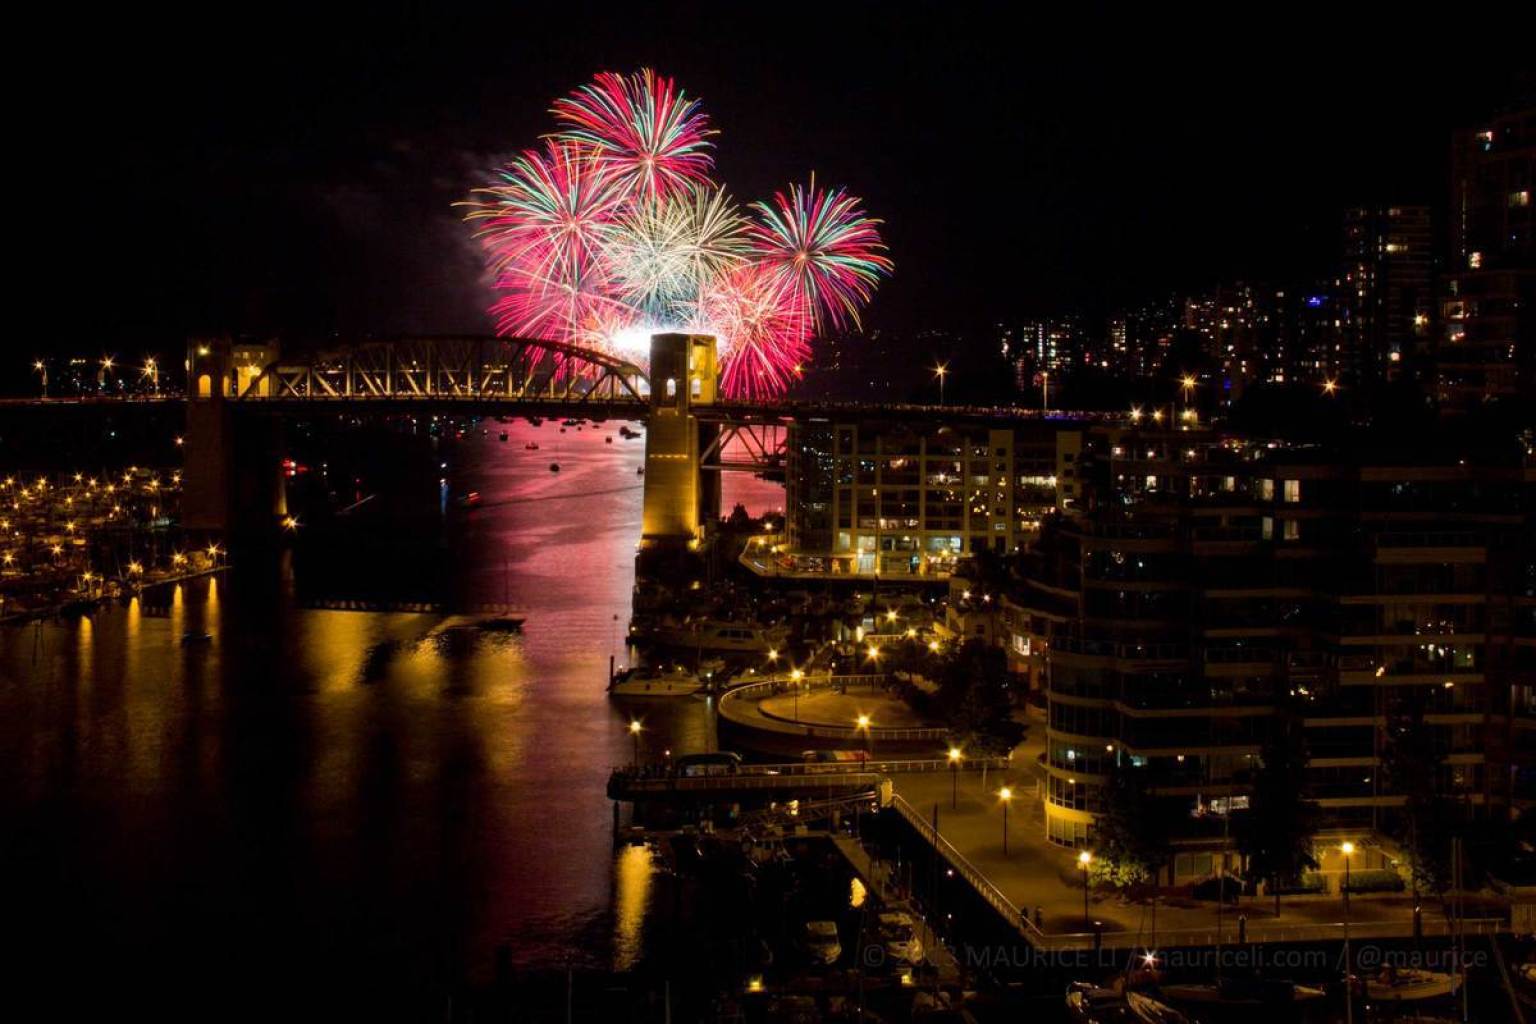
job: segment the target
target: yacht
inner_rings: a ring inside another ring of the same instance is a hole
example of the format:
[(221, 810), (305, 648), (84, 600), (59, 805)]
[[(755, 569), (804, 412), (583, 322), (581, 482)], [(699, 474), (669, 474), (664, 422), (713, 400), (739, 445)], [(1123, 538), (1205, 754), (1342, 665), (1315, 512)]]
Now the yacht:
[(1230, 977), (1220, 979), (1211, 984), (1160, 984), (1158, 991), (1166, 999), (1175, 1003), (1227, 1007), (1256, 1007), (1290, 1003), (1308, 1002), (1325, 997), (1324, 989), (1294, 984), (1286, 980), (1271, 980), (1259, 978)]
[(766, 628), (749, 623), (714, 620), (707, 620), (702, 622), (690, 623), (659, 631), (657, 639), (660, 643), (676, 647), (716, 652), (759, 653), (783, 647), (787, 639), (787, 631), (780, 627)]
[(615, 674), (609, 685), (609, 695), (617, 697), (679, 697), (690, 696), (698, 692), (704, 685), (697, 676), (679, 667), (671, 671), (656, 669), (628, 670)]
[(1366, 979), (1364, 987), (1367, 997), (1374, 1001), (1389, 1002), (1425, 1000), (1451, 995), (1459, 991), (1462, 981), (1460, 975), (1410, 968), (1394, 969), (1388, 966), (1375, 978)]
[(1192, 1024), (1185, 1015), (1161, 1002), (1142, 993), (1098, 987), (1086, 982), (1076, 982), (1069, 987), (1066, 997), (1066, 1004), (1069, 1019), (1079, 1024)]

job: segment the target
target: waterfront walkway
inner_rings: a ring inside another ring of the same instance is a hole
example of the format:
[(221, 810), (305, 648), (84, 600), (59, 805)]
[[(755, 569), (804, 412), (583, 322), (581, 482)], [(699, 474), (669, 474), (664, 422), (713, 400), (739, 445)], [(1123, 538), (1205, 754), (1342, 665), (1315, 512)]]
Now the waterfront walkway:
[[(1000, 912), (1013, 918), (1032, 943), (1059, 948), (1082, 948), (1100, 940), (1109, 947), (1152, 946), (1153, 911), (1150, 903), (1130, 903), (1108, 890), (1090, 888), (1087, 918), (1084, 914), (1083, 877), (1074, 851), (1050, 844), (1044, 837), (1043, 809), (1038, 795), (1035, 750), (1025, 747), (1016, 752), (1012, 769), (985, 773), (963, 772), (954, 781), (947, 773), (893, 775), (900, 810), (923, 832), (937, 807), (940, 846), (962, 870)], [(1216, 903), (1166, 895), (1158, 900), (1155, 919), (1157, 945), (1236, 944), (1240, 930), (1249, 942), (1342, 940), (1345, 915), (1341, 899), (1314, 897), (1284, 897), (1278, 918), (1271, 898), (1246, 899), (1222, 909), (1219, 933)], [(1356, 896), (1350, 900), (1350, 937), (1358, 939), (1412, 936), (1412, 899), (1409, 895)], [(1422, 932), (1430, 937), (1448, 933), (1445, 911), (1437, 900), (1423, 898)], [(998, 791), (1005, 784), (1014, 791), (1008, 814), (1008, 854), (1002, 848), (1002, 811)], [(1472, 934), (1495, 926), (1468, 909), (1467, 931)], [(958, 796), (951, 805), (952, 783)]]

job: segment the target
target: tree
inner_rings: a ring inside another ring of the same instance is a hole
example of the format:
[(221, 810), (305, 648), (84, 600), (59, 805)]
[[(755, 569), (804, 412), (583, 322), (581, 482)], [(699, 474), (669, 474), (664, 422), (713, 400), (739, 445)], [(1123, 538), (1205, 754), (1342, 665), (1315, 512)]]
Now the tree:
[(1446, 796), (1440, 783), (1442, 756), (1423, 718), (1423, 708), (1415, 703), (1389, 721), (1382, 751), (1383, 769), (1393, 790), (1406, 796), (1405, 802), (1390, 831), (1409, 853), (1411, 880), (1416, 901), (1421, 888), (1439, 894), (1450, 888), (1452, 881), (1448, 838), (1457, 831), (1461, 817), (1453, 801)]
[(1095, 826), (1095, 856), (1092, 870), (1096, 882), (1122, 888), (1153, 882), (1167, 860), (1169, 849), (1169, 817), (1149, 795), (1143, 768), (1114, 768), (1106, 791), (1104, 809)]
[(1305, 739), (1298, 719), (1286, 717), (1261, 751), (1261, 765), (1254, 779), (1253, 794), (1248, 811), (1232, 816), (1239, 850), (1247, 859), (1252, 872), (1268, 881), (1275, 895), (1275, 912), (1279, 915), (1281, 883), (1296, 881), (1304, 871), (1319, 867), (1312, 851), (1319, 820), (1318, 806), (1310, 797)]
[(978, 640), (970, 640), (951, 653), (939, 666), (937, 702), (953, 739), (971, 755), (997, 756), (1009, 753), (1023, 738), (1027, 727), (1013, 719), (1012, 695), (1009, 688), (1006, 656), (1001, 649), (989, 646)]

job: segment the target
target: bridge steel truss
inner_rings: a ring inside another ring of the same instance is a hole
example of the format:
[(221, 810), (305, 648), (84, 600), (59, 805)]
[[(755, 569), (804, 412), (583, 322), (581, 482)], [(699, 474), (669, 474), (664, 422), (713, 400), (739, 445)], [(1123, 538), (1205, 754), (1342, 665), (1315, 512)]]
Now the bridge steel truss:
[(251, 377), (236, 397), (240, 401), (276, 401), (462, 400), (647, 406), (647, 375), (634, 364), (611, 355), (557, 342), (535, 339), (476, 337), (440, 337), (367, 342), (295, 360), (276, 359)]
[(787, 449), (788, 428), (785, 420), (771, 415), (747, 417), (737, 412), (722, 417), (706, 416), (706, 422), (714, 421), (718, 428), (700, 452), (700, 470), (761, 472), (783, 468)]

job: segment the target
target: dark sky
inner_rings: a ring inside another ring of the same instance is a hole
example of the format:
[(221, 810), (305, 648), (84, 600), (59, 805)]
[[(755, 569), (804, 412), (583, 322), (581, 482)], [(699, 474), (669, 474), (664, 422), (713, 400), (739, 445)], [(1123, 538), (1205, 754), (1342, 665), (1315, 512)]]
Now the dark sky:
[(1532, 25), (1506, 13), (1483, 26), (1457, 26), (1454, 12), (1341, 20), (1338, 7), (1212, 8), (1179, 25), (1096, 7), (1059, 21), (1025, 5), (934, 4), (913, 10), (888, 4), (625, 6), (548, 2), (423, 11), (283, 14), (262, 4), (151, 15), (145, 6), (113, 23), (67, 9), (85, 25), (56, 25), (36, 38), (61, 40), (26, 114), (46, 172), (21, 216), (39, 219), (39, 287), (28, 300), (62, 327), (39, 344), (68, 350), (89, 334), (122, 351), (176, 348), (191, 331), (222, 330), (286, 333), (487, 331), (477, 255), (449, 204), (484, 178), (499, 156), (536, 142), (551, 99), (601, 70), (656, 66), (703, 100), (718, 129), (717, 174), (743, 202), (808, 174), (850, 187), (883, 221), (898, 273), (881, 288), (867, 322), (900, 331), (1084, 306), (1090, 310), (1224, 279), (1283, 276), (1326, 264), (1346, 202), (1384, 200), (1442, 202), (1449, 129), (1530, 88)]

